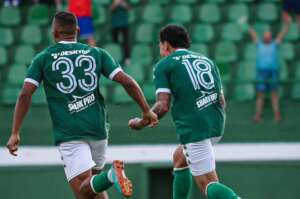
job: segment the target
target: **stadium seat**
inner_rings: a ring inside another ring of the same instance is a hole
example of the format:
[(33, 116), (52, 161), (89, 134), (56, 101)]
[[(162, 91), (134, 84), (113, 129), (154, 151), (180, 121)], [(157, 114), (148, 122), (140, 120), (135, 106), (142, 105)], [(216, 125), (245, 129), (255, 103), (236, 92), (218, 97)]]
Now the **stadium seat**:
[(246, 83), (250, 83), (255, 81), (256, 77), (256, 65), (255, 61), (243, 61), (238, 64), (239, 67), (237, 73), (237, 79), (239, 82)]
[(288, 72), (289, 74), (288, 70), (288, 67), (285, 61), (284, 60), (280, 60), (280, 77), (279, 77), (281, 81), (286, 81), (288, 78)]
[(135, 5), (135, 6), (141, 3), (142, 0), (129, 0), (130, 5)]
[(143, 14), (143, 19), (145, 22), (152, 23), (161, 23), (164, 19), (163, 12), (164, 14), (164, 12), (161, 6), (156, 4), (150, 4), (146, 6), (145, 7)]
[(153, 4), (166, 5), (170, 3), (172, 1), (170, 0), (148, 0), (149, 4)]
[(137, 44), (133, 46), (132, 51), (132, 56), (131, 58), (132, 64), (139, 64), (142, 66), (140, 67), (151, 64), (152, 62), (153, 55), (152, 54), (151, 49), (148, 45), (142, 44)]
[(35, 105), (43, 105), (47, 104), (46, 97), (45, 92), (44, 94), (44, 90), (42, 86), (42, 84), (35, 92), (32, 97), (32, 104)]
[(197, 13), (201, 13), (199, 15), (199, 20), (208, 23), (216, 23), (220, 21), (221, 17), (220, 11), (218, 5), (210, 3), (211, 4), (203, 4), (200, 8), (199, 12)]
[(278, 13), (275, 5), (271, 3), (261, 3), (263, 4), (258, 5), (257, 12), (258, 18), (263, 21), (270, 22), (275, 21), (278, 17)]
[(194, 42), (210, 42), (214, 37), (214, 31), (212, 25), (208, 24), (197, 24), (199, 25), (195, 25), (195, 26), (192, 33), (192, 37)]
[(192, 15), (193, 12), (192, 11), (190, 7), (191, 6), (185, 5), (174, 5), (171, 11), (170, 20), (175, 23), (179, 23), (182, 24), (191, 22), (193, 16)]
[(226, 63), (233, 62), (237, 60), (237, 50), (235, 45), (233, 44), (235, 43), (227, 42), (221, 42), (216, 45), (215, 55), (215, 59), (217, 63)]
[(295, 84), (294, 82), (291, 93), (291, 98), (295, 100), (300, 100), (300, 82), (296, 82)]
[(138, 26), (136, 32), (136, 36), (135, 40), (138, 42), (143, 43), (148, 43), (153, 42), (154, 37), (154, 33), (153, 26), (152, 24), (142, 24)]
[(51, 45), (55, 43), (54, 39), (52, 35), (52, 31), (51, 28), (48, 28), (47, 31), (46, 35), (47, 33), (46, 37), (48, 38), (46, 38), (49, 45), (50, 44)]
[(42, 39), (42, 34), (40, 29), (39, 26), (31, 25), (24, 27), (21, 33), (21, 41), (25, 44), (36, 45), (41, 43)]
[(289, 29), (289, 31), (285, 38), (283, 38), (287, 41), (297, 41), (299, 38), (299, 25), (296, 23), (292, 23)]
[(259, 23), (255, 23), (254, 26), (255, 31), (256, 31), (259, 38), (262, 38), (264, 32), (266, 31), (270, 31), (271, 29), (270, 25), (265, 23), (257, 22)]
[(94, 7), (93, 5), (93, 24), (96, 26), (105, 24), (107, 21), (107, 14), (106, 9), (102, 6), (97, 4), (96, 3)]
[(200, 53), (206, 56), (209, 56), (207, 46), (205, 44), (193, 43), (192, 44), (190, 50), (195, 52)]
[(150, 84), (144, 84), (142, 87), (143, 92), (145, 96), (148, 101), (155, 101), (156, 98), (155, 91), (156, 90), (154, 84), (152, 83), (148, 83)]
[(133, 101), (129, 95), (127, 94), (123, 87), (119, 86), (116, 86), (114, 89), (113, 95), (112, 98), (113, 102), (118, 103), (128, 103), (133, 102)]
[(237, 84), (234, 91), (234, 99), (238, 101), (246, 101), (253, 100), (255, 96), (255, 88), (254, 84)]
[(293, 60), (295, 57), (295, 51), (294, 46), (290, 43), (282, 43), (281, 45), (280, 43), (279, 50), (279, 55), (281, 59), (288, 61)]
[(245, 45), (244, 48), (243, 58), (246, 60), (256, 60), (256, 44), (252, 43), (249, 43)]
[(226, 41), (228, 41), (237, 42), (241, 40), (243, 35), (241, 30), (238, 24), (236, 23), (227, 23), (226, 25), (225, 23), (222, 29), (222, 39)]
[(93, 0), (93, 4), (94, 3), (98, 5), (106, 5), (106, 6), (110, 5), (111, 1), (112, 0)]
[(296, 80), (300, 82), (300, 62), (298, 62), (296, 66), (295, 74), (295, 78), (294, 76), (295, 80)]
[(15, 64), (11, 66), (8, 75), (8, 81), (9, 85), (17, 86), (21, 87), (23, 84), (26, 74), (26, 67), (24, 65), (20, 64)]
[(0, 59), (0, 66), (6, 64), (8, 61), (7, 53), (5, 48), (4, 47), (0, 47), (0, 56), (1, 54)]
[(223, 3), (227, 0), (206, 0), (206, 2), (211, 3)]
[(250, 3), (256, 1), (254, 0), (234, 0), (235, 2), (240, 3)]
[(12, 7), (2, 7), (2, 9), (0, 11), (0, 23), (7, 26), (14, 26), (20, 24), (21, 20), (20, 12), (18, 8)]
[(121, 62), (123, 57), (122, 55), (122, 51), (120, 45), (115, 43), (109, 43), (105, 45), (104, 44), (103, 48), (108, 51), (111, 55), (117, 62)]
[(228, 16), (229, 20), (236, 22), (240, 19), (244, 17), (249, 18), (249, 13), (247, 5), (243, 4), (239, 3), (241, 4), (232, 4), (229, 8)]
[(144, 80), (145, 72), (144, 74), (143, 66), (136, 64), (131, 64), (131, 65), (126, 67), (125, 70), (126, 74), (127, 73), (134, 78), (137, 82), (142, 83)]
[(2, 96), (2, 104), (5, 105), (14, 105), (17, 99), (18, 95), (20, 91), (20, 88), (18, 87), (12, 87), (6, 86), (4, 89)]
[(25, 65), (30, 63), (34, 56), (34, 52), (35, 54), (33, 47), (29, 45), (21, 45), (16, 47), (15, 51), (14, 55), (15, 53), (14, 61), (19, 64), (23, 64)]
[(197, 0), (177, 0), (174, 2), (178, 3), (183, 4), (192, 4), (197, 2)]
[(0, 28), (0, 46), (8, 46), (12, 44), (14, 40), (12, 30), (8, 28)]
[(45, 5), (34, 5), (29, 8), (27, 20), (29, 24), (36, 25), (47, 25), (49, 22), (49, 12), (48, 14), (49, 7), (48, 7)]

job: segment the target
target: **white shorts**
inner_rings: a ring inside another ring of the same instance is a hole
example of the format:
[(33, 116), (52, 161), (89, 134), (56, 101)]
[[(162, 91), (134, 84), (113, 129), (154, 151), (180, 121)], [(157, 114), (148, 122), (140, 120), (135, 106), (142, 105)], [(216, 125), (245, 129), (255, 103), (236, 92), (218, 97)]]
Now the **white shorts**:
[(194, 143), (191, 143), (183, 145), (184, 150), (184, 154), (187, 160), (187, 162), (190, 168), (190, 170), (193, 176), (198, 176), (203, 175), (215, 170), (215, 158), (213, 149), (213, 145), (217, 143), (221, 140), (222, 137), (216, 137), (214, 138), (206, 139), (202, 141)]
[(107, 140), (97, 140), (95, 141), (76, 141), (64, 142), (59, 145), (58, 148), (61, 155), (61, 158), (64, 164), (64, 170), (68, 181), (69, 181), (82, 173), (91, 169), (100, 170), (104, 168), (105, 162), (105, 157), (107, 145)]

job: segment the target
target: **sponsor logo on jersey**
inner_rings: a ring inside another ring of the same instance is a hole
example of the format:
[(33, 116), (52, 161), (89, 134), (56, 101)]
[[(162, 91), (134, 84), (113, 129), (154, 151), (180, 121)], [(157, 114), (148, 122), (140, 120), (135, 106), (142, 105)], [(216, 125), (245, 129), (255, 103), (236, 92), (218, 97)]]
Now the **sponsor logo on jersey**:
[(197, 99), (196, 104), (197, 106), (200, 110), (216, 102), (218, 97), (217, 93), (213, 92), (213, 93), (204, 92), (203, 90), (203, 96)]
[(91, 51), (89, 50), (72, 50), (70, 51), (64, 51), (57, 53), (52, 53), (51, 56), (55, 59), (56, 59), (61, 56), (73, 55), (80, 54), (84, 54), (84, 55), (89, 53)]
[(74, 100), (68, 104), (69, 112), (72, 113), (79, 112), (83, 110), (84, 110), (89, 107), (95, 103), (95, 95), (93, 93), (81, 97), (75, 96), (73, 96)]

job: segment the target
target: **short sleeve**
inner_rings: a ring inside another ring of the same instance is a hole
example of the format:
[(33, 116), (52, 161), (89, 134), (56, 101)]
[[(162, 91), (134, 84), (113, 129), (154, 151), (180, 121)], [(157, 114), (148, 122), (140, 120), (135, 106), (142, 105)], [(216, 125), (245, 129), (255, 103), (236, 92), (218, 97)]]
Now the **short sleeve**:
[(32, 61), (29, 67), (28, 68), (26, 78), (25, 77), (25, 82), (28, 82), (33, 84), (38, 87), (41, 82), (42, 82), (43, 76), (42, 72), (43, 62), (43, 56), (42, 54), (38, 54)]
[(106, 51), (102, 49), (101, 51), (102, 53), (101, 59), (102, 67), (102, 73), (108, 78), (112, 80), (117, 73), (123, 70), (121, 68), (119, 64), (119, 63), (116, 62), (110, 54)]
[(166, 70), (166, 66), (162, 65), (164, 63), (160, 63), (155, 67), (154, 72), (154, 81), (156, 88), (156, 96), (159, 93), (171, 93), (170, 85), (169, 82)]

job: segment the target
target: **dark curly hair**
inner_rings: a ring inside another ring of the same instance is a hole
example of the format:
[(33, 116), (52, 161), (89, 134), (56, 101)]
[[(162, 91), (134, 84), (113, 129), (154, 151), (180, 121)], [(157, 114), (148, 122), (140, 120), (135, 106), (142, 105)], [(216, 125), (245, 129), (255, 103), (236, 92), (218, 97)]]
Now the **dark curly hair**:
[(159, 34), (160, 40), (160, 42), (164, 42), (167, 41), (172, 47), (177, 48), (189, 48), (191, 43), (191, 40), (189, 35), (185, 28), (181, 26), (172, 24), (168, 24), (170, 25), (167, 25), (161, 29)]
[(67, 36), (76, 34), (77, 28), (77, 23), (78, 25), (77, 19), (75, 15), (69, 12), (63, 11), (59, 11), (61, 12), (57, 12), (54, 17), (54, 21), (59, 27), (60, 33)]

